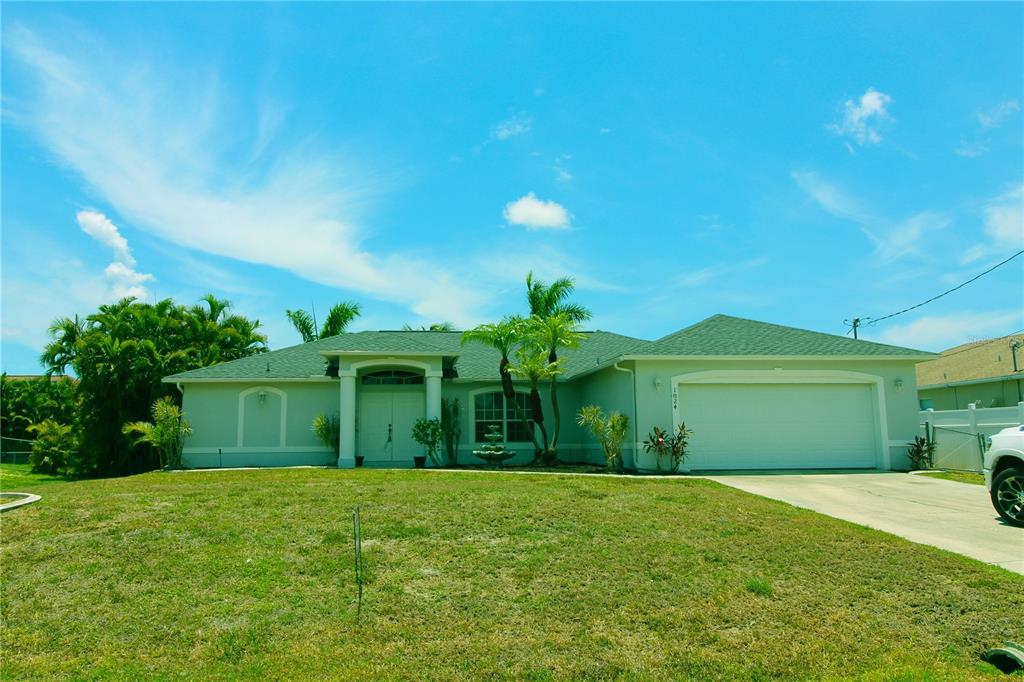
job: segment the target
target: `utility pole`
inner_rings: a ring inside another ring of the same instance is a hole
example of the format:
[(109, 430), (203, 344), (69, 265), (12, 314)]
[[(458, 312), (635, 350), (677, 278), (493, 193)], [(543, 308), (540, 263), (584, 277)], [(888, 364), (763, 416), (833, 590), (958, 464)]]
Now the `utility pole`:
[(853, 339), (858, 339), (858, 327), (860, 326), (861, 318), (854, 318), (851, 320), (844, 320), (844, 323), (852, 327)]

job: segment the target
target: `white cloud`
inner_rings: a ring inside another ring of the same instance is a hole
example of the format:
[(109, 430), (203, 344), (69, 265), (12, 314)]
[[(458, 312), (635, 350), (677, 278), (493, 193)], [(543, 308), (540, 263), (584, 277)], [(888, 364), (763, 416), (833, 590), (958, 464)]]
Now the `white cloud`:
[(571, 182), (574, 178), (571, 172), (561, 166), (556, 165), (554, 168), (556, 182), (563, 183)]
[(509, 224), (522, 225), (530, 229), (553, 228), (566, 228), (570, 225), (571, 217), (568, 211), (561, 205), (553, 201), (543, 201), (538, 198), (531, 192), (517, 200), (507, 204), (504, 211), (504, 217)]
[(970, 158), (975, 158), (981, 156), (989, 150), (987, 143), (980, 141), (969, 141), (961, 137), (961, 141), (954, 151), (959, 156)]
[(673, 279), (677, 286), (685, 288), (697, 288), (725, 275), (732, 274), (759, 267), (768, 263), (768, 259), (763, 257), (743, 261), (720, 263), (682, 274)]
[(879, 129), (880, 125), (891, 118), (888, 112), (888, 106), (893, 101), (889, 95), (869, 87), (857, 101), (851, 100), (846, 100), (843, 106), (843, 117), (841, 121), (830, 125), (829, 129), (838, 135), (851, 138), (861, 146), (878, 144), (882, 139)]
[(530, 132), (532, 128), (532, 119), (524, 114), (518, 114), (507, 119), (496, 125), (492, 133), (494, 138), (500, 140), (504, 140)]
[[(404, 305), (423, 317), (449, 319), (459, 324), (474, 320), (485, 297), (479, 286), (468, 286), (438, 263), (393, 249), (383, 254), (370, 253), (362, 245), (363, 235), (356, 222), (361, 206), (381, 189), (368, 172), (325, 150), (337, 147), (322, 140), (281, 140), (278, 113), (255, 115), (250, 137), (232, 112), (255, 109), (237, 105), (213, 73), (170, 66), (171, 61), (156, 68), (131, 55), (112, 53), (91, 36), (80, 35), (45, 38), (23, 27), (8, 27), (4, 40), (10, 56), (4, 67), (22, 68), (36, 87), (5, 111), (14, 123), (31, 131), (65, 165), (79, 174), (96, 193), (139, 229), (193, 250), (288, 270), (308, 280)], [(259, 162), (243, 160), (250, 157), (254, 142), (262, 153)]]
[(603, 127), (598, 130), (599, 134), (604, 135), (610, 134), (612, 132), (610, 128), (604, 127)]
[(875, 254), (881, 264), (900, 258), (920, 253), (924, 235), (930, 232), (944, 229), (951, 224), (951, 218), (943, 212), (923, 211), (901, 221), (897, 221), (873, 215), (861, 202), (838, 185), (822, 178), (812, 171), (794, 171), (791, 175), (799, 187), (821, 208), (832, 215), (855, 223), (875, 246)]
[(111, 297), (115, 299), (132, 297), (142, 300), (148, 299), (148, 292), (143, 283), (154, 280), (153, 275), (139, 272), (134, 269), (136, 261), (131, 252), (127, 242), (118, 229), (104, 214), (93, 211), (79, 211), (76, 215), (77, 221), (84, 232), (99, 242), (111, 248), (115, 260), (106, 267), (105, 274)]
[(980, 125), (986, 129), (991, 129), (998, 128), (1008, 118), (1021, 109), (1017, 100), (1013, 99), (1002, 102), (989, 110), (976, 113)]
[(1012, 186), (1004, 192), (991, 199), (984, 207), (983, 212), (985, 222), (984, 231), (989, 241), (976, 244), (967, 250), (961, 260), (964, 265), (989, 256), (1009, 256), (1011, 252), (1024, 248), (1024, 182)]
[(834, 216), (858, 222), (862, 222), (868, 219), (866, 212), (858, 200), (850, 195), (837, 185), (822, 178), (816, 173), (812, 171), (793, 171), (791, 176), (800, 188), (806, 193), (823, 209)]
[(889, 325), (872, 339), (886, 343), (934, 351), (943, 350), (973, 340), (1011, 333), (1024, 327), (1024, 314), (1019, 310), (998, 310), (987, 312), (967, 312), (944, 315), (922, 317), (909, 323)]

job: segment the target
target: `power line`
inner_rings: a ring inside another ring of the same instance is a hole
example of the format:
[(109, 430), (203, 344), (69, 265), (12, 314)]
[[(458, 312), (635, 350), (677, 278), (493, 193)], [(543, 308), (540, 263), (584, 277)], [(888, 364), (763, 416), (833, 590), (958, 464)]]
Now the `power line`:
[(1004, 260), (996, 264), (968, 280), (952, 288), (922, 302), (888, 315), (878, 318), (861, 318), (857, 320), (860, 326), (870, 326), (921, 307), (962, 288), (1020, 256), (1024, 253), (1024, 248)]

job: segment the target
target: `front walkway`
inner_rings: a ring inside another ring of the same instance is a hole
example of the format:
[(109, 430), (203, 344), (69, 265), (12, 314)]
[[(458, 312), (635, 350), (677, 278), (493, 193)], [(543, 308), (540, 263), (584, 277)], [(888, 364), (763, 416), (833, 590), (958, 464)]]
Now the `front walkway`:
[(912, 541), (937, 547), (1024, 574), (1024, 529), (1012, 527), (1002, 522), (990, 503), (987, 490), (982, 486), (898, 473), (852, 473), (848, 474), (747, 474), (707, 476), (721, 484), (894, 534)]

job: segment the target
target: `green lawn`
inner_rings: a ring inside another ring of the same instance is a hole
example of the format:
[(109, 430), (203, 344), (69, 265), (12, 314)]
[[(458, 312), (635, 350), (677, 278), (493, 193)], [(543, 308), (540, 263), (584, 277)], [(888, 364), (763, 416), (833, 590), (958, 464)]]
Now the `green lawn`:
[(979, 473), (951, 471), (944, 471), (942, 472), (932, 472), (921, 474), (917, 474), (919, 475), (965, 483), (980, 485), (985, 485), (984, 475)]
[[(977, 658), (984, 649), (1007, 640), (1024, 641), (1024, 578), (965, 558), (701, 480), (680, 480), (456, 472), (309, 469), (195, 473), (155, 473), (119, 479), (74, 482), (40, 481), (4, 466), (3, 486), (44, 495), (41, 502), (3, 514), (1, 649), (3, 678), (432, 678), (496, 679), (643, 678), (791, 678), (960, 679), (998, 674)], [(368, 581), (361, 619), (356, 619), (349, 512), (361, 504)]]

